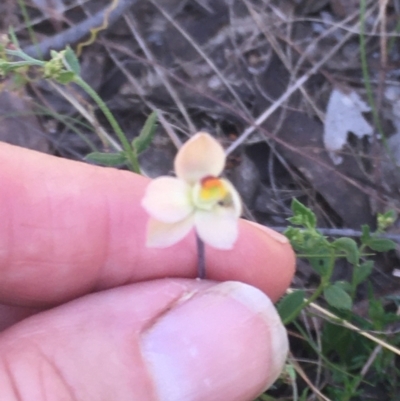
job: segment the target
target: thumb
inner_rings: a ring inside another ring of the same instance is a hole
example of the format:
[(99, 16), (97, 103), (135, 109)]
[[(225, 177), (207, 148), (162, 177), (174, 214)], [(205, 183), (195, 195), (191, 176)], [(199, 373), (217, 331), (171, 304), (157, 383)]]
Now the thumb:
[(0, 399), (10, 401), (24, 399), (41, 400), (117, 400), (166, 401), (227, 400), (244, 401), (253, 399), (275, 381), (284, 364), (288, 348), (286, 332), (270, 300), (260, 291), (246, 284), (235, 282), (215, 283), (207, 281), (170, 279), (130, 285), (83, 297), (64, 305), (28, 318), (0, 334)]

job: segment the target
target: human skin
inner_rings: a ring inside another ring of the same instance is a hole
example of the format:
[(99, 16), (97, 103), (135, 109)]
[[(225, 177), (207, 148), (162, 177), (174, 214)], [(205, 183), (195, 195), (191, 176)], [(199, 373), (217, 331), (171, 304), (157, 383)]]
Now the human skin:
[(251, 400), (275, 380), (284, 360), (286, 343), (285, 332), (268, 297), (274, 302), (283, 294), (293, 275), (295, 258), (292, 249), (283, 236), (241, 219), (238, 239), (232, 251), (222, 251), (206, 247), (207, 280), (196, 280), (197, 252), (193, 233), (179, 243), (166, 249), (150, 249), (145, 246), (147, 216), (140, 203), (149, 179), (132, 173), (74, 162), (0, 143), (0, 330), (0, 399), (4, 401), (27, 400), (78, 400), (93, 401), (106, 399), (151, 401), (200, 400)]

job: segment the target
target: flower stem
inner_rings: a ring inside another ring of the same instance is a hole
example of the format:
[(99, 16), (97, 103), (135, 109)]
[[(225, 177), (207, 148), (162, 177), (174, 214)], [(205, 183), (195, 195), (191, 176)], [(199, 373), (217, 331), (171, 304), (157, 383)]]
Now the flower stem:
[(205, 247), (204, 243), (196, 233), (196, 239), (198, 254), (198, 278), (201, 279), (205, 279), (206, 277), (205, 253)]
[(80, 86), (84, 90), (88, 93), (97, 104), (106, 117), (111, 126), (114, 130), (119, 139), (126, 154), (130, 165), (131, 170), (136, 173), (141, 174), (140, 167), (137, 159), (137, 155), (133, 151), (128, 140), (111, 112), (107, 106), (104, 102), (90, 86), (83, 79), (78, 76), (75, 76), (74, 82)]

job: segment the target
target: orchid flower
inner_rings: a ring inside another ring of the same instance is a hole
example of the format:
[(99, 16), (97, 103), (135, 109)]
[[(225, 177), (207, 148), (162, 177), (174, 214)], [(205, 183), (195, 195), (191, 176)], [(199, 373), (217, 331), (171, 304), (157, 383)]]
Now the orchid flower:
[(164, 176), (154, 179), (148, 186), (141, 204), (150, 216), (147, 228), (147, 246), (163, 248), (173, 245), (181, 240), (194, 228), (199, 239), (213, 247), (220, 249), (231, 249), (238, 236), (238, 219), (241, 214), (241, 203), (239, 194), (229, 181), (219, 177), (225, 165), (225, 153), (223, 148), (213, 137), (206, 133), (200, 132), (195, 135), (182, 146), (176, 156), (174, 163), (176, 177)]

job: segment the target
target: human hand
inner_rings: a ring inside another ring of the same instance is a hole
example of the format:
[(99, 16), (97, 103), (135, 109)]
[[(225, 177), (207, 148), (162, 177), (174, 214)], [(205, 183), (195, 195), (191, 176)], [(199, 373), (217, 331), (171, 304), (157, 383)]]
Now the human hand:
[(0, 143), (0, 328), (0, 397), (1, 401), (28, 400), (98, 400), (183, 401), (252, 400), (275, 380), (283, 365), (287, 349), (286, 334), (266, 293), (275, 302), (282, 294), (292, 278), (294, 267), (294, 254), (284, 237), (244, 221), (240, 221), (240, 236), (232, 252), (206, 248), (208, 280), (195, 280), (197, 257), (194, 235), (167, 249), (145, 248), (145, 228), (148, 216), (140, 205), (148, 179), (128, 172), (97, 167), (61, 159)]

